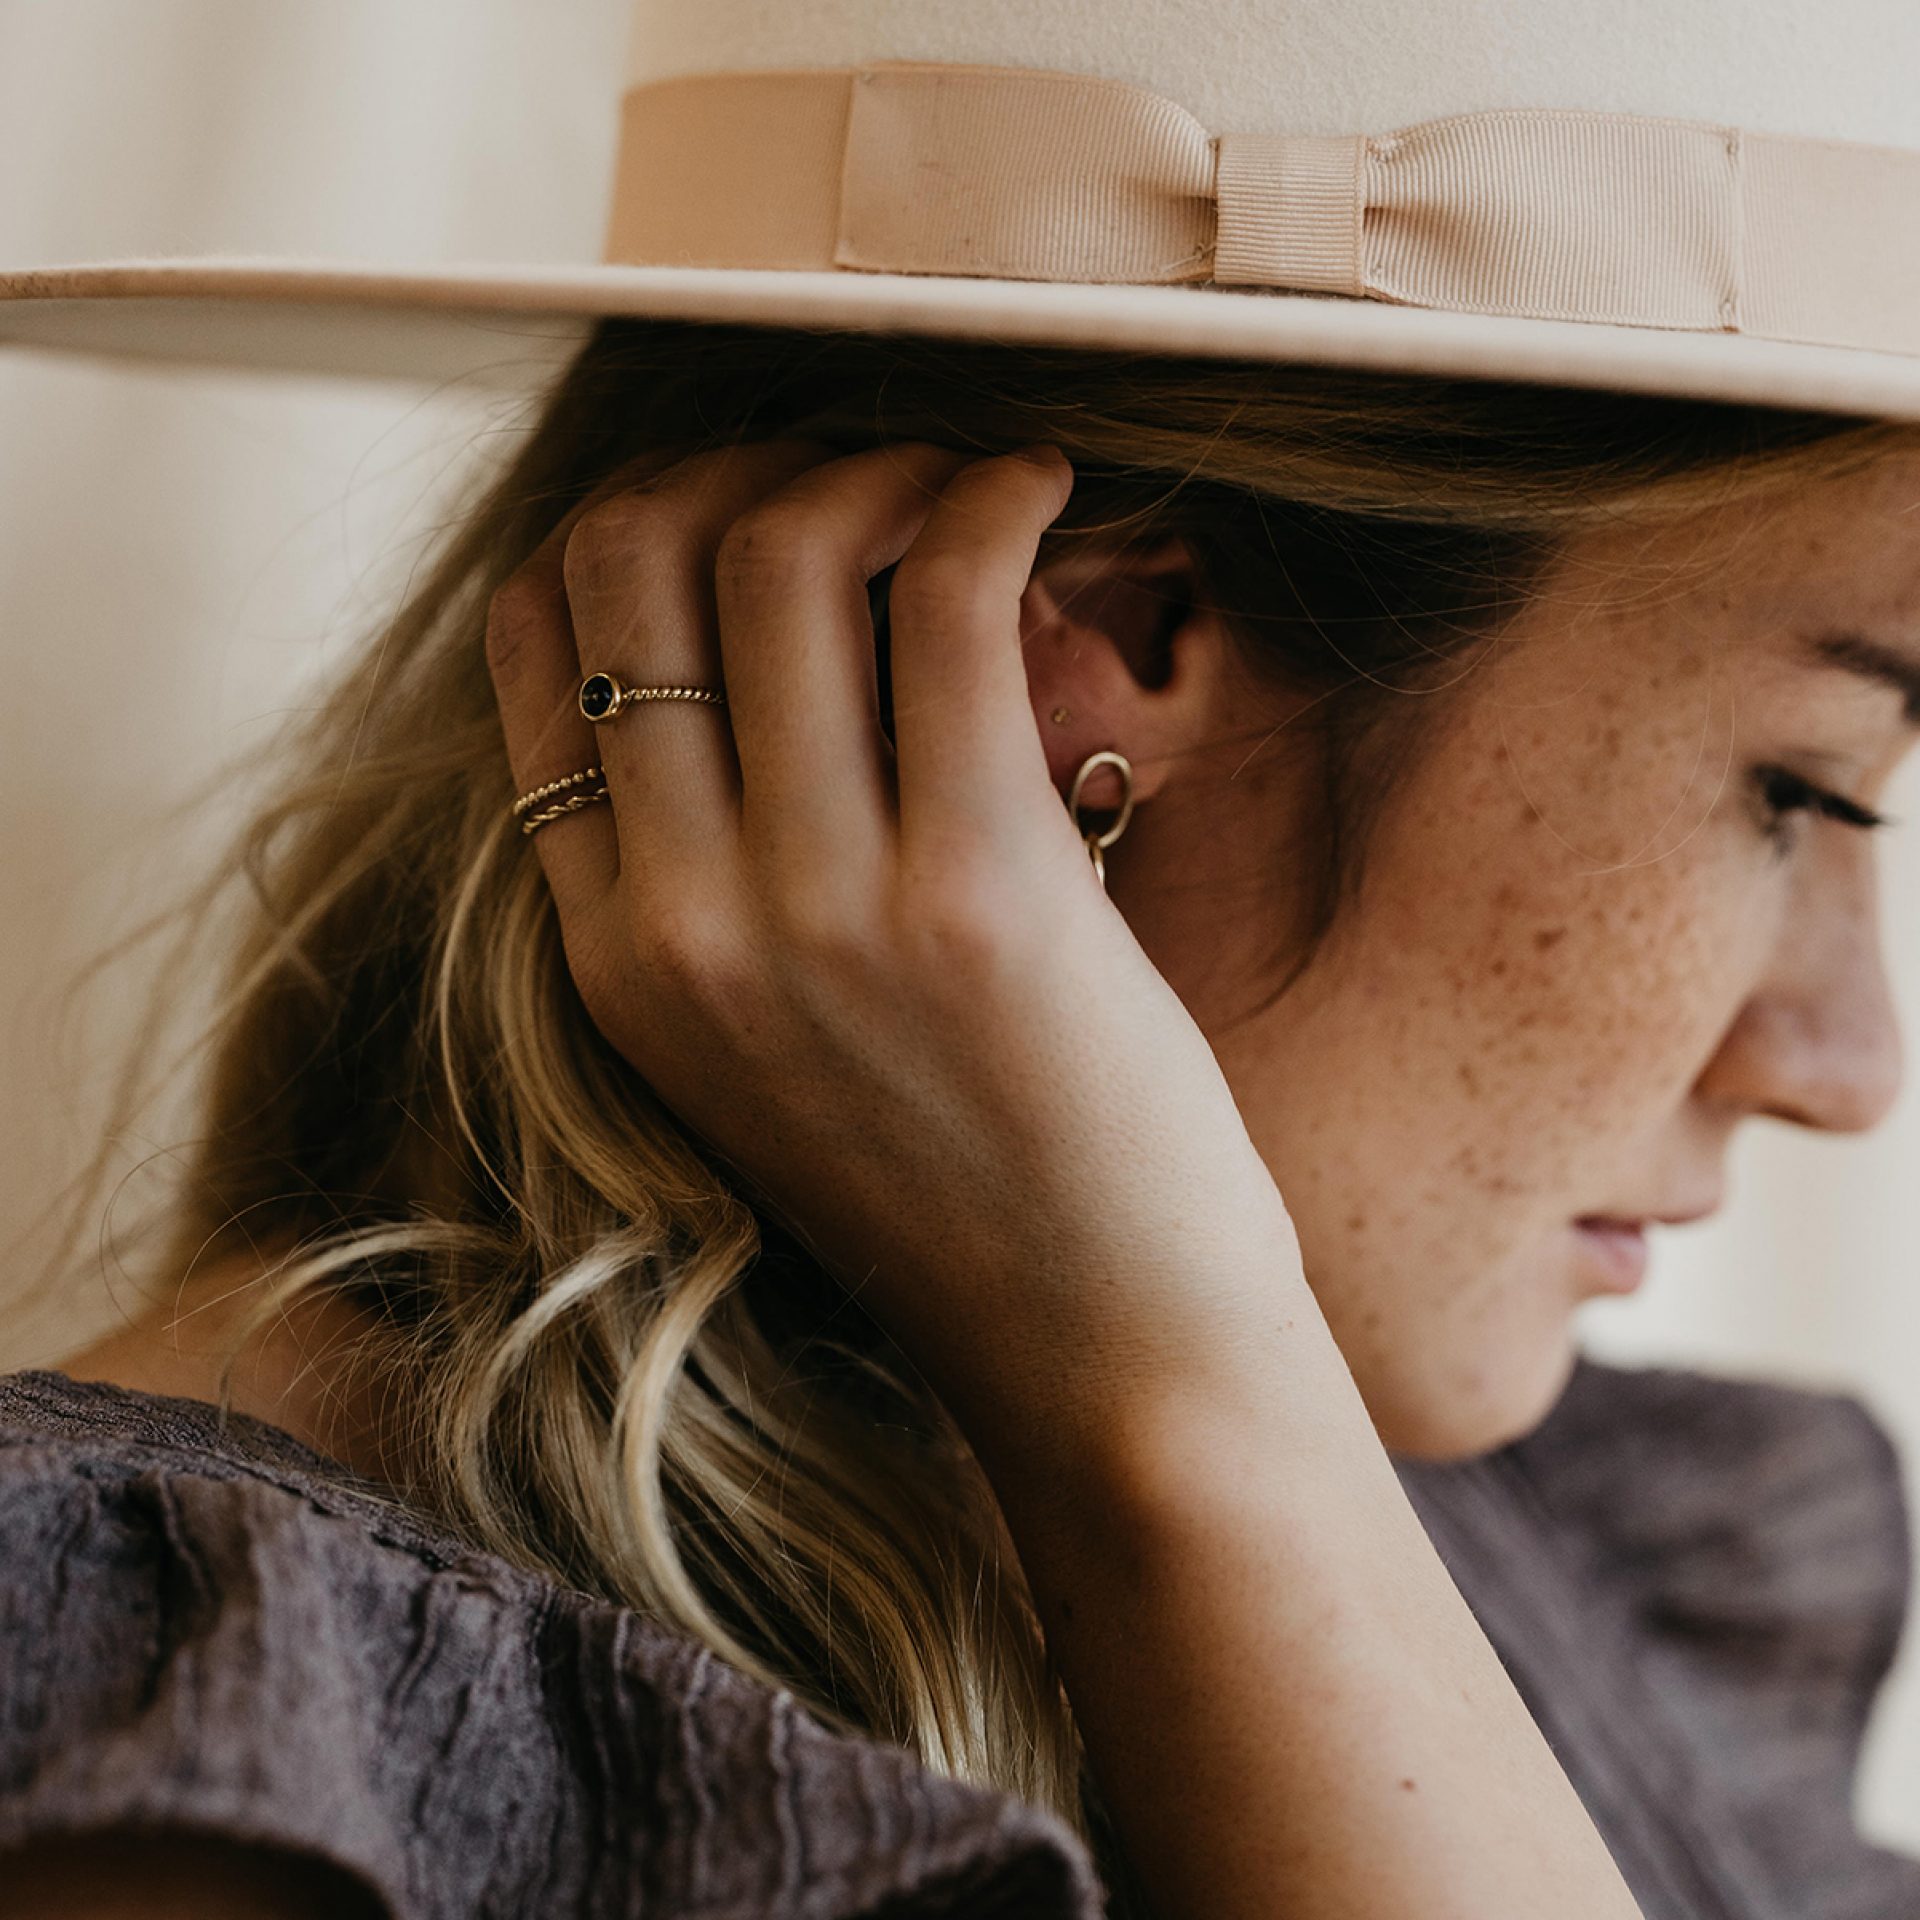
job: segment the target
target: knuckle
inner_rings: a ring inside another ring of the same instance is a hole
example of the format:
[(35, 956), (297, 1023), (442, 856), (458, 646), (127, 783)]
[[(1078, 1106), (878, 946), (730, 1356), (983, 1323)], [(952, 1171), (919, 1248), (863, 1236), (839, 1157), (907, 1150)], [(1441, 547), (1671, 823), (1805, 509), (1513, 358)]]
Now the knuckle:
[(721, 914), (705, 904), (680, 900), (623, 910), (604, 923), (575, 929), (565, 936), (567, 963), (581, 1002), (599, 1030), (619, 1044), (635, 1033), (666, 1028), (684, 1031), (688, 1022), (721, 1015), (736, 1019), (752, 1010), (756, 990), (750, 952)]
[(890, 601), (913, 617), (972, 617), (994, 605), (994, 590), (976, 556), (951, 547), (920, 555), (910, 551), (897, 568), (890, 592)]
[(788, 586), (816, 575), (823, 565), (824, 550), (818, 513), (810, 504), (772, 499), (758, 504), (741, 513), (724, 531), (715, 550), (715, 581), (723, 593), (740, 593)]
[(496, 676), (506, 677), (515, 670), (530, 641), (552, 614), (552, 593), (533, 573), (523, 567), (497, 587), (489, 599), (484, 643), (486, 660)]
[(655, 906), (647, 912), (641, 944), (645, 972), (681, 1008), (740, 1010), (748, 1003), (752, 988), (750, 957), (732, 928), (711, 908), (684, 901), (672, 906)]
[(895, 903), (898, 940), (930, 977), (972, 986), (1006, 968), (1014, 949), (1019, 906), (1010, 883), (988, 867), (948, 860), (934, 879), (902, 885)]
[(653, 496), (629, 490), (601, 502), (582, 515), (565, 540), (562, 567), (567, 593), (572, 597), (589, 596), (629, 582), (636, 570), (655, 549), (660, 537), (660, 508)]
[(862, 977), (883, 964), (881, 944), (860, 899), (814, 881), (809, 884), (788, 884), (768, 893), (768, 914), (778, 926), (781, 949), (805, 956), (807, 966), (835, 977)]

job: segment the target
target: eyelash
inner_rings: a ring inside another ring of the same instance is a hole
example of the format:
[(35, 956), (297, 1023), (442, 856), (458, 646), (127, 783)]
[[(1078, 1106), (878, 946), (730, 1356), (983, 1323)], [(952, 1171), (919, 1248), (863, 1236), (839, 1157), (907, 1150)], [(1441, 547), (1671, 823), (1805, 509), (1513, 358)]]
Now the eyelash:
[(1788, 822), (1789, 816), (1807, 812), (1857, 829), (1868, 830), (1894, 824), (1892, 820), (1839, 794), (1816, 785), (1784, 767), (1766, 766), (1755, 769), (1755, 778), (1768, 814), (1763, 830), (1778, 851), (1785, 851), (1794, 837)]

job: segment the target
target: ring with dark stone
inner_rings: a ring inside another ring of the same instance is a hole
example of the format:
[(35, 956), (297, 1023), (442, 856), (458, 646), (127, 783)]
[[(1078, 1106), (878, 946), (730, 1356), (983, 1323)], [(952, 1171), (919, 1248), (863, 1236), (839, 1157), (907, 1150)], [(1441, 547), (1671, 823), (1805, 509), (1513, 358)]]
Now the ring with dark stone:
[(596, 672), (586, 677), (579, 690), (578, 703), (581, 711), (586, 718), (597, 724), (615, 716), (624, 702), (624, 690), (613, 676), (604, 672)]

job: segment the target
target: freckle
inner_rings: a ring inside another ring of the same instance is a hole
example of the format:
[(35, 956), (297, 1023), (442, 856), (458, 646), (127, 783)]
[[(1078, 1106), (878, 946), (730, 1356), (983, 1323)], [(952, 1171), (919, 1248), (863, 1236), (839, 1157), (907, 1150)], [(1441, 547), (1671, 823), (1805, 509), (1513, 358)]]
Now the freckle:
[(1364, 1225), (1364, 1215), (1360, 1213), (1354, 1213), (1349, 1216), (1347, 1222), (1347, 1230), (1351, 1233), (1357, 1233), (1361, 1231)]
[(1457, 1066), (1458, 1076), (1467, 1093), (1472, 1096), (1477, 1096), (1480, 1091), (1480, 1082), (1471, 1062), (1462, 1059)]
[(1403, 1778), (1399, 1783), (1401, 1790), (1412, 1792), (1417, 1790), (1415, 1781), (1411, 1778)]
[(1565, 925), (1557, 928), (1538, 930), (1534, 936), (1534, 947), (1541, 952), (1549, 951), (1563, 939), (1567, 931)]
[(1503, 958), (1496, 958), (1490, 964), (1488, 969), (1490, 976), (1498, 978), (1505, 975), (1508, 970), (1508, 962)]

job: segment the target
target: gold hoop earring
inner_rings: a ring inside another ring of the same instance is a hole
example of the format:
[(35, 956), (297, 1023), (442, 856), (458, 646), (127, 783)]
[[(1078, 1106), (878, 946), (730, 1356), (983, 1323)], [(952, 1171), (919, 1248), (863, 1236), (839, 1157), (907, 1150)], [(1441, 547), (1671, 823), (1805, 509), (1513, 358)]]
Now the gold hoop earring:
[[(1081, 832), (1097, 877), (1104, 889), (1106, 883), (1103, 849), (1115, 843), (1125, 830), (1133, 809), (1133, 771), (1127, 757), (1115, 751), (1107, 750), (1089, 755), (1078, 768), (1069, 793), (1067, 804), (1077, 830)], [(1090, 773), (1102, 765), (1113, 765), (1121, 775), (1124, 791), (1119, 813), (1114, 823), (1103, 832), (1093, 834), (1080, 825), (1079, 815), (1081, 791)]]

